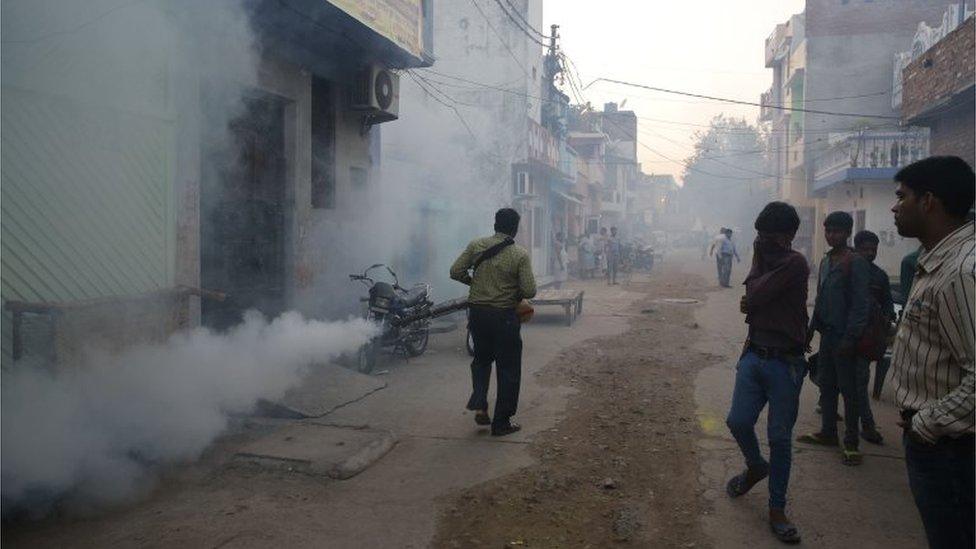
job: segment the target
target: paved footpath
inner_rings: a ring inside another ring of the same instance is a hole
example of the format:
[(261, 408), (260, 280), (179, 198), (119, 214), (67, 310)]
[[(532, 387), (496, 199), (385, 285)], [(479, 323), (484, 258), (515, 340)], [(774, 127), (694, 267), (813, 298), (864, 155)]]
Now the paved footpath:
[[(895, 408), (891, 403), (891, 387), (888, 383), (881, 402), (872, 400), (872, 410), (885, 439), (883, 447), (861, 442), (865, 462), (857, 468), (841, 465), (839, 451), (795, 443), (788, 512), (798, 527), (806, 546), (845, 548), (925, 548), (924, 533), (909, 490)], [(700, 372), (696, 381), (696, 399), (703, 436), (700, 441), (701, 483), (710, 508), (702, 520), (704, 530), (717, 548), (782, 547), (768, 532), (766, 517), (768, 491), (766, 482), (760, 483), (750, 494), (732, 501), (724, 493), (725, 482), (745, 466), (725, 423), (734, 383), (734, 367), (747, 329), (737, 305), (745, 290), (739, 284), (745, 275), (747, 262), (734, 265), (733, 289), (721, 289), (716, 285), (704, 305), (696, 311), (696, 318), (707, 335), (699, 340), (697, 349), (721, 357)], [(820, 416), (814, 413), (819, 391), (807, 378), (804, 383), (799, 414), (794, 436), (819, 430)], [(713, 263), (688, 261), (686, 269), (715, 280)], [(765, 433), (766, 417), (765, 411), (756, 427), (764, 453), (768, 456)]]
[[(565, 409), (573, 388), (542, 386), (535, 374), (562, 350), (582, 340), (621, 333), (627, 329), (627, 317), (617, 314), (638, 296), (618, 286), (609, 287), (601, 281), (574, 282), (574, 287), (585, 289), (584, 314), (568, 328), (562, 307), (540, 308), (534, 321), (524, 328), (523, 381), (518, 419), (524, 431), (505, 438), (493, 438), (474, 424), (472, 415), (463, 409), (470, 392), (469, 358), (464, 348), (463, 331), (432, 336), (429, 352), (413, 360), (393, 359), (377, 367), (386, 386), (305, 424), (394, 432), (397, 445), (358, 476), (342, 481), (284, 470), (234, 466), (233, 455), (253, 442), (246, 435), (221, 441), (204, 460), (158, 486), (150, 498), (89, 520), (56, 520), (4, 530), (4, 543), (14, 547), (255, 547), (426, 548), (435, 533), (439, 497), (512, 472), (531, 463), (526, 444), (536, 433), (551, 428)], [(293, 427), (296, 422), (283, 422), (282, 427)]]

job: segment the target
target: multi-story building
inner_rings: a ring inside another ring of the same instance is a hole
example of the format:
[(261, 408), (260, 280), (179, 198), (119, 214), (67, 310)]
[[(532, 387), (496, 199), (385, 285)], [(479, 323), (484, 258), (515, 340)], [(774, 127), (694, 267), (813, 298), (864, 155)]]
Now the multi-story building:
[(909, 50), (896, 55), (892, 105), (901, 110), (903, 124), (928, 128), (930, 133), (929, 152), (933, 155), (959, 155), (971, 165), (976, 165), (976, 111), (974, 113), (976, 69), (974, 61), (976, 46), (976, 22), (972, 8), (963, 4), (949, 6), (940, 25), (934, 28), (921, 21)]
[(605, 149), (605, 180), (603, 184), (601, 222), (603, 226), (615, 226), (622, 231), (627, 232), (627, 206), (639, 177), (640, 166), (637, 160), (637, 119), (634, 111), (620, 111), (616, 103), (605, 103), (603, 112), (595, 113), (600, 122), (601, 129), (608, 137), (608, 143)]
[[(110, 348), (164, 338), (175, 329), (201, 324), (220, 329), (236, 322), (247, 307), (271, 315), (293, 308), (319, 316), (331, 298), (322, 285), (336, 274), (327, 268), (343, 241), (333, 229), (353, 225), (369, 231), (368, 208), (379, 159), (377, 124), (397, 118), (397, 70), (431, 64), (431, 0), (397, 1), (380, 18), (366, 6), (347, 0), (322, 1), (300, 9), (269, 0), (252, 2), (141, 2), (122, 7), (109, 17), (93, 19), (84, 4), (66, 3), (53, 11), (34, 1), (5, 7), (2, 61), (2, 234), (3, 365), (36, 352), (63, 363), (77, 357), (80, 344), (103, 340)], [(89, 20), (93, 21), (68, 33), (45, 34), (37, 29), (54, 29)], [(224, 301), (200, 300), (201, 288), (226, 293)]]
[(777, 27), (766, 46), (767, 65), (775, 69), (773, 87), (768, 94), (770, 106), (788, 107), (780, 114), (771, 113), (775, 108), (764, 109), (763, 117), (771, 121), (776, 140), (770, 144), (771, 169), (777, 170), (779, 197), (799, 206), (804, 224), (797, 246), (815, 261), (825, 250), (821, 221), (830, 210), (850, 211), (855, 220), (855, 230), (871, 229), (882, 238), (877, 262), (890, 273), (896, 273), (901, 259), (915, 244), (897, 235), (889, 209), (893, 195), (891, 177), (898, 168), (929, 153), (927, 131), (901, 127), (898, 113), (890, 103), (892, 59), (911, 39), (919, 21), (940, 21), (948, 1), (871, 2), (860, 0), (807, 0), (804, 13)]

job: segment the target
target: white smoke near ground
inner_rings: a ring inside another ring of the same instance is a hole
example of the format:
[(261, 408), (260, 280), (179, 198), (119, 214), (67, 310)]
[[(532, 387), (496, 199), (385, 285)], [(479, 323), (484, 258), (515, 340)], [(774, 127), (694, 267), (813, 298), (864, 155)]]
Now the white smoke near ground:
[(229, 414), (248, 412), (259, 399), (276, 400), (299, 381), (306, 368), (354, 351), (376, 334), (376, 326), (358, 319), (341, 322), (310, 321), (291, 311), (269, 322), (257, 311), (249, 311), (241, 324), (220, 335), (204, 327), (173, 335), (165, 344), (135, 347), (114, 355), (91, 350), (86, 357), (86, 368), (53, 372), (39, 367), (16, 367), (2, 371), (2, 488), (3, 510), (47, 506), (64, 496), (79, 504), (97, 506), (125, 501), (137, 495), (148, 486), (155, 467), (194, 460), (227, 427)]

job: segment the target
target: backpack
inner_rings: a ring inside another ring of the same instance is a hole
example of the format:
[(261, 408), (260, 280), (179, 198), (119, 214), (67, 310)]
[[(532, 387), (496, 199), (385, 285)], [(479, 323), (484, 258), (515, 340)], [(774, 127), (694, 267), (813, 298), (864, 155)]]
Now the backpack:
[[(881, 309), (881, 305), (870, 290), (868, 318), (864, 329), (855, 346), (855, 352), (857, 356), (873, 361), (882, 359), (887, 346), (888, 322)], [(845, 297), (849, 307), (852, 298), (851, 276), (852, 268), (852, 257), (853, 251), (841, 259), (841, 265), (845, 278)]]

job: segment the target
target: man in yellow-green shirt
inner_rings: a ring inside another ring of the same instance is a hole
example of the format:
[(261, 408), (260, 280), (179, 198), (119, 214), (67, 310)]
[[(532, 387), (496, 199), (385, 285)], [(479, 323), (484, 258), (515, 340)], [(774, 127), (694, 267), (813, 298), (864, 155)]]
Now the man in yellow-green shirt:
[[(476, 412), (475, 421), (480, 425), (491, 425), (492, 436), (504, 436), (518, 431), (521, 427), (510, 420), (517, 410), (520, 385), (522, 343), (516, 307), (521, 300), (535, 297), (536, 286), (528, 251), (514, 243), (520, 219), (519, 213), (509, 207), (496, 211), (493, 236), (473, 240), (453, 264), (450, 271), (451, 278), (469, 286), (469, 324), (474, 346), (474, 358), (471, 365), (473, 391), (466, 408)], [(496, 374), (498, 386), (494, 417), (489, 416), (487, 398), (492, 362), (496, 364)]]

